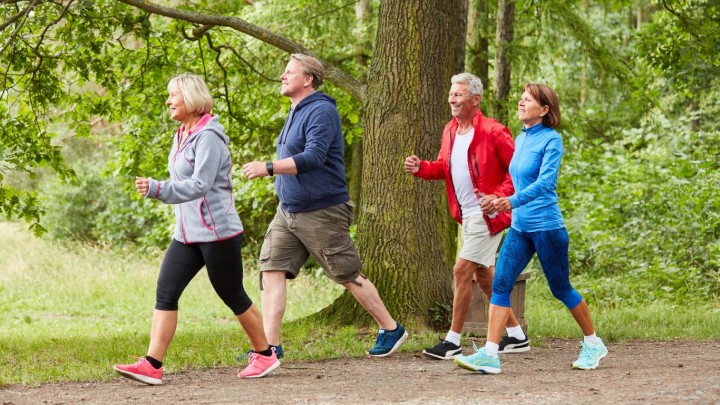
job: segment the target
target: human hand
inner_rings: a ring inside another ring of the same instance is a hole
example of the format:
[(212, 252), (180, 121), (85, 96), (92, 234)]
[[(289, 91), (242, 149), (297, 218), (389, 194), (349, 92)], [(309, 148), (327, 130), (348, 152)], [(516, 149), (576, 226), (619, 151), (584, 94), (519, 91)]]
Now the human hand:
[(488, 194), (483, 197), (481, 201), (480, 207), (482, 212), (486, 214), (493, 219), (498, 210), (493, 203), (499, 197), (494, 194)]
[(404, 170), (409, 173), (414, 174), (418, 172), (420, 167), (420, 160), (417, 156), (413, 155), (406, 158), (404, 164)]
[(148, 178), (140, 177), (136, 177), (135, 185), (137, 192), (143, 196), (146, 196), (149, 190), (149, 182)]
[(512, 206), (508, 198), (506, 197), (499, 197), (492, 202), (498, 212), (507, 212), (512, 210)]
[(244, 164), (242, 167), (242, 171), (243, 175), (250, 179), (258, 178), (268, 176), (269, 174), (267, 170), (266, 163), (259, 161), (254, 161)]

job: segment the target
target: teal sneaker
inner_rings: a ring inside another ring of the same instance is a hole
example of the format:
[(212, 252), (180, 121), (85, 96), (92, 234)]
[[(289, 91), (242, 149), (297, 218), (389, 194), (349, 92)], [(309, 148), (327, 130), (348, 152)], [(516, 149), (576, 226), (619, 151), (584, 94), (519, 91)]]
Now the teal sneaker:
[(608, 350), (601, 340), (599, 345), (595, 345), (585, 342), (583, 342), (579, 357), (573, 364), (573, 368), (587, 370), (596, 369), (603, 358), (608, 354)]
[(469, 356), (459, 355), (454, 358), (454, 362), (459, 366), (463, 368), (488, 374), (499, 374), (501, 371), (499, 357), (491, 357), (486, 354), (485, 348), (478, 349), (473, 341), (473, 345), (476, 351), (475, 353)]

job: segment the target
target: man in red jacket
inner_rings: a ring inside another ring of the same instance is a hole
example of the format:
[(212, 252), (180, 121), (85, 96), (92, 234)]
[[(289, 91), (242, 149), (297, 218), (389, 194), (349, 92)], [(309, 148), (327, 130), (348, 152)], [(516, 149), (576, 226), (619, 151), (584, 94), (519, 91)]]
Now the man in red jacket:
[[(514, 141), (509, 130), (495, 120), (484, 116), (479, 108), (484, 88), (479, 78), (469, 73), (462, 73), (452, 77), (448, 100), (453, 118), (444, 128), (440, 151), (435, 161), (423, 161), (414, 155), (406, 158), (404, 165), (406, 172), (427, 180), (445, 180), (449, 209), (453, 218), (462, 225), (463, 246), (453, 269), (455, 287), (451, 328), (446, 337), (433, 347), (423, 350), (424, 355), (439, 359), (450, 359), (461, 353), (461, 333), (471, 303), (473, 276), (489, 300), (492, 294), (492, 282), (494, 274), (496, 252), (502, 237), (502, 231), (510, 225), (511, 219), (510, 212), (501, 213), (496, 210), (491, 202), (497, 198), (512, 195), (514, 191), (508, 168), (514, 149)], [(508, 335), (500, 343), (498, 352), (503, 353), (529, 351), (529, 342), (513, 313), (507, 324)]]

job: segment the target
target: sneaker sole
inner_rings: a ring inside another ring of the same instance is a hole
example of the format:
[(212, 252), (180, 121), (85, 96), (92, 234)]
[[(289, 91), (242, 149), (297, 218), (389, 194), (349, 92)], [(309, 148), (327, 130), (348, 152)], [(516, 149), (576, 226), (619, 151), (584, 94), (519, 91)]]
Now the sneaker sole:
[(276, 369), (281, 365), (281, 361), (276, 361), (274, 364), (269, 367), (262, 373), (257, 375), (247, 376), (241, 376), (239, 373), (238, 376), (240, 378), (260, 378), (265, 376), (271, 372)]
[(128, 371), (122, 370), (114, 366), (113, 368), (116, 372), (122, 376), (127, 378), (133, 380), (150, 385), (161, 385), (163, 380), (154, 378), (139, 374), (136, 374)]
[(369, 356), (374, 357), (385, 357), (390, 355), (396, 351), (402, 344), (407, 338), (409, 336), (407, 330), (403, 335), (396, 343), (387, 353), (381, 354), (371, 354), (368, 352), (366, 352)]
[(598, 358), (598, 360), (593, 366), (589, 367), (585, 367), (577, 366), (574, 364), (573, 363), (573, 368), (583, 370), (592, 370), (596, 369), (599, 365), (601, 360), (607, 356), (608, 352), (607, 349), (606, 351), (603, 355)]
[[(433, 353), (431, 353), (425, 350), (424, 349), (422, 353), (427, 356), (434, 359), (443, 360), (451, 360), (462, 353), (462, 349), (458, 349), (458, 350), (454, 352), (448, 352), (444, 357)], [(454, 353), (452, 354), (448, 354), (450, 353)]]
[(527, 344), (522, 344), (524, 345), (519, 347), (514, 345), (509, 345), (505, 347), (502, 351), (498, 351), (498, 353), (521, 353), (530, 351), (530, 347), (529, 343)]
[(478, 372), (485, 374), (498, 374), (502, 371), (500, 368), (491, 367), (487, 366), (475, 366), (465, 362), (455, 357), (455, 363), (462, 368)]

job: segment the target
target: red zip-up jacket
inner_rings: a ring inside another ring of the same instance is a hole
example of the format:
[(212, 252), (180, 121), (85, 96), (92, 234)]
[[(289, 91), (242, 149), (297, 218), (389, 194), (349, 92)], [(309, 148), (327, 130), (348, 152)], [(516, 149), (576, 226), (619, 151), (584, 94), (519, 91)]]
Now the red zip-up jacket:
[[(468, 160), (470, 175), (477, 196), (481, 192), (486, 195), (494, 194), (500, 197), (506, 197), (514, 194), (514, 189), (508, 169), (514, 150), (514, 141), (509, 129), (493, 119), (486, 117), (478, 110), (473, 118), (474, 134), (473, 139), (468, 149)], [(457, 118), (453, 118), (445, 127), (443, 132), (440, 150), (436, 161), (421, 161), (419, 170), (414, 176), (429, 180), (445, 179), (450, 214), (457, 222), (462, 223), (461, 209), (457, 200), (451, 175), (450, 164), (450, 157), (458, 126)], [(500, 213), (494, 218), (483, 215), (489, 230), (492, 235), (499, 233), (511, 225), (511, 212)]]

